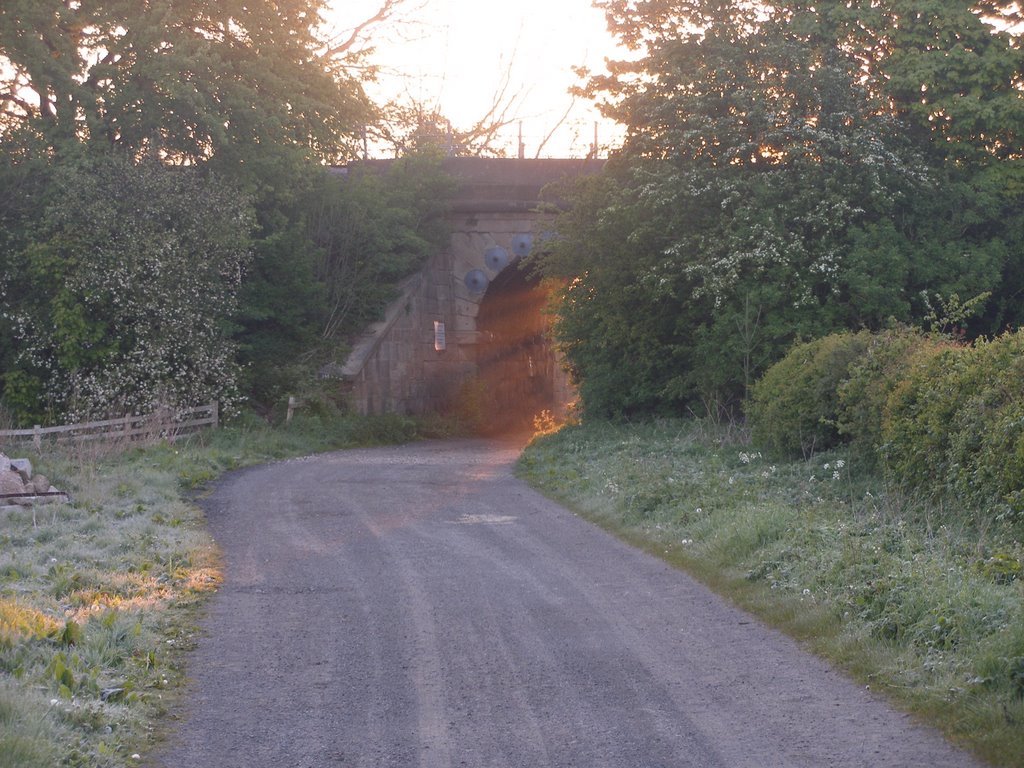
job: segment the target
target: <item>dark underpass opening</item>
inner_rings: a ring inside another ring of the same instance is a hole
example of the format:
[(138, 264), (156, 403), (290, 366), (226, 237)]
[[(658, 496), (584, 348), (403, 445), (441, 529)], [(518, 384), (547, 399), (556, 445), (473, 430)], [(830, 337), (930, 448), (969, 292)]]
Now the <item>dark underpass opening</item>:
[(548, 291), (536, 280), (531, 279), (515, 264), (500, 272), (490, 284), (480, 305), (477, 321), (479, 336), (477, 351), (478, 376), (484, 398), (484, 430), (495, 433), (533, 429), (539, 421), (562, 416), (571, 397), (567, 377), (548, 335), (549, 317), (545, 311), (549, 297)]

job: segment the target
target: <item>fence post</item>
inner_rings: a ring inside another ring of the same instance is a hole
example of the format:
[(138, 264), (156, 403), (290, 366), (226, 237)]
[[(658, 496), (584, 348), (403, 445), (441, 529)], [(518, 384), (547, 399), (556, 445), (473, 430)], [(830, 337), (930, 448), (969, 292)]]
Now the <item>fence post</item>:
[(34, 447), (37, 452), (41, 452), (41, 444), (42, 438), (40, 425), (34, 425), (33, 436), (33, 443)]
[(212, 428), (217, 429), (219, 421), (219, 401), (215, 400), (211, 403), (212, 419)]
[(295, 397), (289, 394), (288, 402), (286, 418), (286, 423), (290, 423), (292, 419), (294, 410), (298, 403)]

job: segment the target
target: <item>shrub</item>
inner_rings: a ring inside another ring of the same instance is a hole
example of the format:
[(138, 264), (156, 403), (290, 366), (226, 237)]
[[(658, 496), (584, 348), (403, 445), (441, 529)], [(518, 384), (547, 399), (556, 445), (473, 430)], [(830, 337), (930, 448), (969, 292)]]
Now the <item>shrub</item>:
[(977, 342), (965, 358), (970, 373), (968, 389), (952, 424), (947, 460), (949, 471), (947, 486), (964, 502), (1001, 518), (1024, 519), (1024, 332), (1006, 333), (994, 340)]
[(767, 452), (777, 456), (811, 456), (815, 452), (833, 447), (842, 441), (836, 426), (838, 411), (838, 388), (847, 377), (851, 366), (865, 352), (871, 341), (870, 333), (863, 331), (858, 333), (844, 332), (830, 335), (814, 341), (797, 344), (753, 386), (746, 408), (754, 442)]
[(249, 261), (249, 238), (255, 221), (247, 198), (232, 186), (189, 168), (168, 168), (151, 161), (135, 166), (113, 156), (60, 169), (54, 194), (37, 231), (36, 242), (24, 250), (16, 303), (9, 316), (15, 321), (16, 371), (5, 375), (5, 400), (20, 418), (38, 414), (38, 397), (68, 421), (153, 412), (161, 406), (184, 407), (216, 400), (229, 412), (237, 401), (235, 345), (226, 335), (236, 308), (242, 273)]
[(923, 346), (911, 352), (904, 375), (891, 390), (882, 414), (880, 456), (889, 478), (908, 488), (923, 491), (931, 498), (938, 498), (946, 488), (949, 471), (949, 451), (954, 420), (977, 384), (969, 363), (969, 348), (949, 343)]
[(903, 379), (913, 362), (948, 347), (949, 342), (914, 328), (903, 327), (882, 331), (872, 335), (862, 357), (849, 366), (848, 377), (838, 386), (839, 408), (836, 430), (849, 441), (857, 458), (871, 466), (877, 463), (879, 449), (882, 443), (882, 424), (884, 411), (890, 395)]

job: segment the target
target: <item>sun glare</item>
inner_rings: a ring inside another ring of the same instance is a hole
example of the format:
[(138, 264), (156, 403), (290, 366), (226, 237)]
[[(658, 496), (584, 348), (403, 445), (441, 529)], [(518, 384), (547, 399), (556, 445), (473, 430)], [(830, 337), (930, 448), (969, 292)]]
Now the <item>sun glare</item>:
[[(596, 133), (600, 156), (620, 140), (617, 125), (603, 119), (586, 99), (573, 99), (568, 90), (581, 82), (573, 67), (602, 71), (605, 59), (619, 55), (605, 25), (603, 13), (592, 7), (589, 0), (521, 0), (511, 3), (482, 3), (477, 0), (406, 0), (409, 4), (402, 21), (374, 38), (372, 62), (380, 68), (379, 80), (367, 89), (380, 101), (396, 100), (438, 111), (458, 129), (468, 128), (489, 117), (507, 121), (496, 142), (508, 156), (541, 157), (585, 157), (592, 151)], [(375, 12), (381, 0), (331, 0), (332, 11), (327, 20), (339, 29), (350, 28)]]

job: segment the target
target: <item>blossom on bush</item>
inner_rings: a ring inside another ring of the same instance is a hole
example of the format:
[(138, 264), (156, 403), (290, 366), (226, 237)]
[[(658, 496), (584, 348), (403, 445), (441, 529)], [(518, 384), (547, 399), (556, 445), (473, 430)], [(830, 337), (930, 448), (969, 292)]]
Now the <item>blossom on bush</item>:
[(26, 265), (37, 291), (13, 316), (21, 348), (18, 361), (37, 378), (52, 413), (63, 418), (82, 419), (129, 412), (146, 413), (161, 405), (185, 407), (218, 399), (229, 403), (237, 398), (235, 348), (228, 335), (248, 250), (252, 216), (248, 201), (229, 186), (192, 169), (166, 167), (152, 161), (138, 165), (109, 158), (64, 170), (36, 241), (26, 252)]

